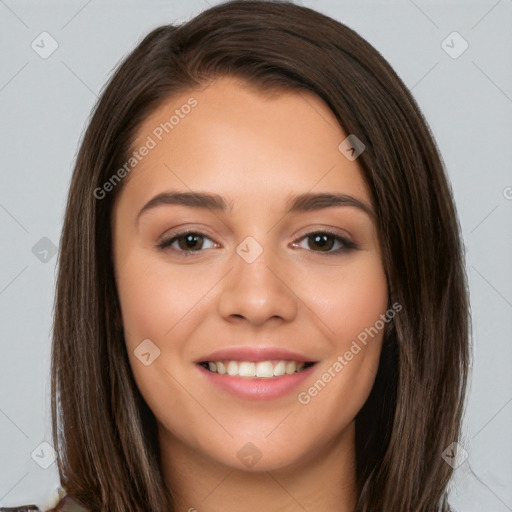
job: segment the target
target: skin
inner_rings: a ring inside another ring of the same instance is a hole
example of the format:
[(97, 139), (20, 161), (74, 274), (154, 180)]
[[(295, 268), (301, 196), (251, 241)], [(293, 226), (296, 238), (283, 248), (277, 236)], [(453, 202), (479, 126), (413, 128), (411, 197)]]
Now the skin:
[[(138, 148), (159, 124), (193, 96), (198, 104), (141, 161), (127, 178), (116, 200), (112, 218), (115, 269), (128, 354), (137, 386), (157, 419), (164, 476), (173, 491), (178, 510), (205, 512), (326, 510), (353, 511), (356, 502), (354, 418), (367, 399), (377, 371), (383, 332), (373, 337), (323, 389), (306, 404), (299, 403), (297, 393), (309, 389), (365, 329), (373, 325), (387, 309), (387, 285), (373, 216), (351, 205), (286, 214), (285, 201), (292, 195), (308, 192), (344, 193), (372, 207), (358, 162), (348, 160), (337, 147), (347, 137), (326, 105), (312, 93), (288, 91), (270, 94), (232, 77), (221, 77), (205, 89), (188, 91), (167, 101), (142, 123), (133, 146)], [(247, 401), (207, 383), (194, 361), (218, 349), (235, 346), (274, 346), (288, 348), (318, 362), (305, 383), (285, 396), (268, 401)], [(224, 212), (179, 205), (162, 205), (147, 210), (137, 219), (138, 212), (155, 195), (168, 190), (209, 192), (223, 195), (233, 208)], [(160, 250), (156, 244), (178, 226), (183, 231), (199, 231), (206, 236), (191, 245), (197, 252), (184, 257), (185, 241)], [(356, 243), (358, 249), (334, 253), (341, 245), (331, 238), (323, 251), (308, 234), (321, 232), (328, 228)], [(143, 339), (149, 339), (160, 349), (160, 356), (146, 367), (133, 353)], [(250, 265), (236, 253), (236, 247), (250, 235), (264, 250)], [(257, 447), (262, 459), (249, 468), (236, 454), (248, 441)]]

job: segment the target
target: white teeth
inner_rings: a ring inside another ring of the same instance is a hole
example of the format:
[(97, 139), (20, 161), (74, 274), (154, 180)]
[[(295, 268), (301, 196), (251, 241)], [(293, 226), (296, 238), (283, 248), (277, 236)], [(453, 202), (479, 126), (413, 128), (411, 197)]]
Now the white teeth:
[(285, 374), (286, 370), (286, 363), (283, 361), (279, 361), (275, 367), (274, 366), (273, 372), (274, 376), (281, 376)]
[(230, 376), (237, 376), (251, 378), (269, 378), (286, 375), (290, 375), (303, 370), (305, 366), (305, 362), (300, 362), (280, 360), (275, 362), (269, 361), (252, 362), (248, 361), (214, 361), (208, 362), (208, 367), (211, 372), (222, 374), (227, 374)]
[(238, 364), (234, 361), (229, 361), (228, 365), (227, 366), (227, 371), (228, 375), (233, 376), (238, 375)]
[(269, 378), (274, 376), (273, 373), (273, 366), (271, 362), (269, 361), (265, 361), (263, 362), (258, 362), (256, 366), (256, 376), (259, 377)]
[(238, 375), (244, 377), (255, 377), (257, 374), (256, 366), (254, 363), (250, 362), (243, 362), (239, 363), (238, 371)]
[(296, 366), (294, 362), (288, 362), (286, 365), (286, 374), (293, 374), (296, 370)]

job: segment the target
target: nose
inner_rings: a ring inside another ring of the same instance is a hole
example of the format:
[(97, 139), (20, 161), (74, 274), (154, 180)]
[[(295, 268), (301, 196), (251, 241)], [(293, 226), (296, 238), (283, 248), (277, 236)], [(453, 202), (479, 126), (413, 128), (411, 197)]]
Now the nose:
[(254, 261), (250, 262), (245, 260), (236, 253), (233, 256), (234, 267), (227, 275), (223, 282), (218, 306), (220, 315), (230, 322), (240, 322), (244, 320), (255, 326), (261, 326), (270, 320), (288, 322), (296, 318), (299, 299), (293, 290), (293, 283), (288, 282), (283, 262), (278, 262), (278, 257), (266, 248)]

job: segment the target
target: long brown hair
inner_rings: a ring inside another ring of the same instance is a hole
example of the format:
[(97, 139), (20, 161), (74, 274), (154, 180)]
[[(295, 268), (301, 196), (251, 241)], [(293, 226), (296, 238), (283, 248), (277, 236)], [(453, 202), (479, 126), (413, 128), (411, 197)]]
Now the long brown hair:
[(160, 26), (147, 35), (116, 70), (97, 103), (80, 148), (72, 179), (61, 240), (54, 320), (52, 366), (52, 414), (61, 483), (68, 492), (82, 499), (95, 511), (173, 511), (172, 490), (166, 487), (160, 466), (155, 419), (137, 389), (126, 353), (112, 259), (111, 210), (123, 182), (101, 198), (96, 193), (128, 159), (140, 123), (174, 94), (206, 85), (222, 75), (235, 75), (267, 91), (304, 90), (316, 94), (328, 105), (347, 134), (355, 134), (367, 148), (358, 158), (373, 202), (391, 302), (403, 305), (385, 336), (378, 374), (371, 395), (356, 419), (356, 442), (358, 498), (356, 511), (448, 511), (446, 488), (453, 470), (441, 457), (443, 450), (459, 438), (469, 364), (469, 309), (460, 232), (450, 187), (435, 142), (413, 97), (384, 58), (352, 29), (318, 12), (283, 1), (236, 1), (209, 8), (185, 24)]

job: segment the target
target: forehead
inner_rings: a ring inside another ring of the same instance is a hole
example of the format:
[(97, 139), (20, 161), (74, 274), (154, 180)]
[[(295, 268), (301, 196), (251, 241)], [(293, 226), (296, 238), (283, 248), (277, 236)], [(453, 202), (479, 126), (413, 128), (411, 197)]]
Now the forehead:
[(128, 181), (137, 181), (137, 190), (147, 189), (156, 193), (165, 181), (181, 188), (219, 190), (228, 195), (249, 194), (271, 189), (282, 192), (286, 190), (307, 191), (318, 185), (322, 188), (341, 188), (345, 192), (367, 197), (360, 167), (356, 161), (350, 161), (340, 152), (339, 145), (347, 137), (333, 113), (322, 100), (310, 92), (299, 90), (263, 91), (251, 84), (232, 77), (222, 77), (203, 89), (191, 89), (165, 100), (140, 126), (131, 149), (149, 145), (151, 149), (130, 175)]

